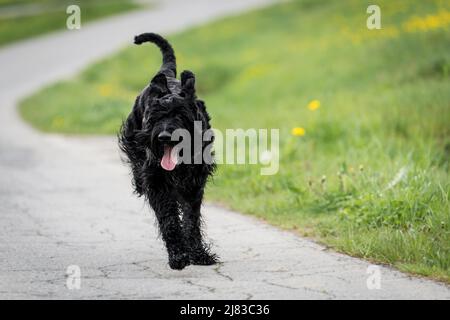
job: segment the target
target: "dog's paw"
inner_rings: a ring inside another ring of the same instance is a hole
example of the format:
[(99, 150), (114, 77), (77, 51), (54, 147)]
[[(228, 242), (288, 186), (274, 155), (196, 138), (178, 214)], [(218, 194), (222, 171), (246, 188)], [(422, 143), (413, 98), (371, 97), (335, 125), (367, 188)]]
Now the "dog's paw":
[(219, 262), (218, 256), (215, 254), (202, 250), (197, 250), (195, 251), (190, 253), (190, 260), (191, 264), (196, 265), (211, 265), (215, 264)]
[(188, 255), (184, 253), (183, 254), (179, 254), (169, 257), (169, 265), (171, 269), (177, 270), (181, 270), (183, 269), (190, 264), (190, 260)]

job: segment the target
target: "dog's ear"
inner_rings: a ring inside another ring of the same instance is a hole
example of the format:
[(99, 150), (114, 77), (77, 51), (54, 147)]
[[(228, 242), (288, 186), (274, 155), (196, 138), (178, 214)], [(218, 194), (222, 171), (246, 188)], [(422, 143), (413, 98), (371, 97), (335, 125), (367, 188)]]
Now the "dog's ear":
[(151, 92), (155, 92), (157, 94), (164, 94), (169, 92), (169, 90), (166, 77), (164, 74), (160, 73), (159, 73), (155, 76), (154, 76), (150, 83), (150, 90)]
[(181, 77), (181, 82), (182, 92), (186, 98), (193, 99), (195, 99), (195, 77), (193, 73), (190, 71), (186, 70), (182, 72)]
[(142, 129), (142, 125), (143, 111), (141, 106), (140, 103), (141, 96), (138, 96), (135, 101), (135, 103), (130, 114), (129, 115), (122, 125), (122, 136), (123, 136), (122, 140), (125, 139), (132, 139), (137, 131)]

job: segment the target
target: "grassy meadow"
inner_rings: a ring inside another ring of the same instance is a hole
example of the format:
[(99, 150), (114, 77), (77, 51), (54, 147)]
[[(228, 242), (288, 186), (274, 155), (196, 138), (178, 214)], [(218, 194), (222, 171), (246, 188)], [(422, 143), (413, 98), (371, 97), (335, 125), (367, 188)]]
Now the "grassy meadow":
[[(177, 53), (179, 70), (190, 69), (196, 73), (199, 97), (206, 100), (214, 128), (280, 128), (280, 171), (274, 176), (260, 176), (260, 165), (221, 165), (216, 176), (208, 187), (208, 199), (317, 240), (339, 251), (394, 266), (401, 270), (450, 282), (450, 177), (449, 173), (450, 135), (450, 2), (443, 0), (416, 1), (406, 0), (380, 0), (382, 30), (367, 30), (366, 25), (368, 0), (297, 0), (201, 26), (169, 37)], [(158, 49), (148, 45), (132, 46), (92, 66), (73, 79), (55, 84), (22, 101), (20, 112), (32, 125), (44, 131), (71, 134), (115, 134), (131, 107), (135, 96), (148, 82), (160, 65), (161, 57)]]
[(125, 11), (139, 8), (139, 5), (131, 0), (75, 0), (71, 1), (49, 0), (0, 0), (0, 46), (4, 45), (11, 42), (31, 37), (52, 31), (66, 28), (66, 20), (69, 15), (65, 12), (68, 5), (78, 5), (81, 10), (81, 24), (93, 20), (112, 15)]

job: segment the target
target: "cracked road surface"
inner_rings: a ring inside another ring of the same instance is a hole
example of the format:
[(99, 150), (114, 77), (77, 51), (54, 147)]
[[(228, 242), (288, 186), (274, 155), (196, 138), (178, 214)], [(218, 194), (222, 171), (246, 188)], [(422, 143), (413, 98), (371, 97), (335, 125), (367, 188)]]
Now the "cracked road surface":
[[(203, 210), (207, 224), (208, 234), (224, 263), (212, 267), (190, 266), (182, 271), (173, 271), (168, 268), (166, 254), (156, 232), (152, 215), (142, 201), (133, 197), (127, 168), (121, 164), (115, 139), (110, 137), (69, 137), (38, 133), (22, 122), (16, 113), (16, 104), (20, 98), (55, 80), (73, 75), (87, 64), (129, 43), (135, 34), (145, 31), (168, 33), (220, 16), (263, 5), (268, 1), (242, 0), (219, 1), (204, 0), (196, 2), (168, 1), (151, 11), (132, 13), (84, 26), (80, 31), (59, 32), (0, 49), (0, 229), (0, 298), (7, 299), (143, 298), (150, 299), (285, 299), (401, 298), (450, 299), (450, 292), (447, 286), (430, 281), (414, 278), (381, 266), (381, 290), (369, 290), (366, 283), (368, 262), (331, 252), (312, 242), (274, 228), (254, 219), (208, 204)], [(79, 291), (66, 288), (66, 271), (69, 265), (78, 265), (81, 271), (81, 285)]]

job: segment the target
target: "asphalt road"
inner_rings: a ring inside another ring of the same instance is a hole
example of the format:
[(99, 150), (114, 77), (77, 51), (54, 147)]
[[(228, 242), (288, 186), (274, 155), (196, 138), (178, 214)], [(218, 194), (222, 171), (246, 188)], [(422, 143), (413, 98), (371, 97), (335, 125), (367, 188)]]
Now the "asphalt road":
[(141, 298), (158, 299), (342, 299), (350, 298), (373, 299), (450, 299), (450, 291), (447, 286), (430, 281), (411, 277), (386, 267), (372, 266), (367, 262), (330, 251), (310, 241), (267, 225), (254, 219), (211, 205), (204, 207), (209, 236), (222, 259), (222, 264), (207, 267), (190, 266), (182, 271), (172, 271), (167, 265), (166, 254), (156, 232), (153, 217), (144, 203), (133, 196), (127, 169), (121, 162), (115, 139), (110, 137), (69, 137), (38, 133), (22, 122), (16, 112), (17, 101), (22, 97), (58, 79), (71, 76), (89, 63), (131, 42), (134, 35), (144, 31), (168, 33), (224, 15), (231, 14), (267, 3), (259, 0), (196, 1), (166, 1), (151, 11), (132, 13), (84, 26), (78, 31), (64, 31), (19, 43), (0, 49), (0, 298), (5, 299)]

